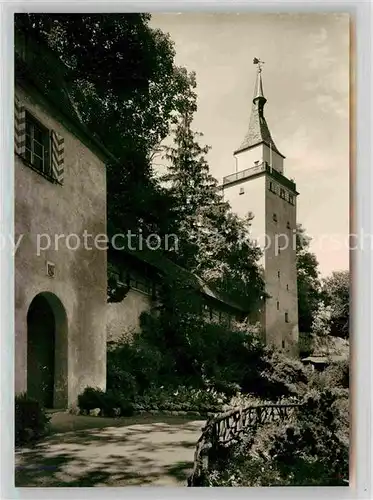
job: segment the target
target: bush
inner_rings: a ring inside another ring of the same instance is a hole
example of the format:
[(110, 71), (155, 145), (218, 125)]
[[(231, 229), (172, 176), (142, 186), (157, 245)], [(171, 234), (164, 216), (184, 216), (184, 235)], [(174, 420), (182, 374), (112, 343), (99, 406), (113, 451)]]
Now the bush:
[(311, 355), (313, 348), (313, 338), (311, 334), (307, 332), (299, 332), (298, 348), (300, 357), (306, 357), (310, 355)]
[(45, 410), (37, 400), (30, 398), (24, 393), (15, 397), (15, 445), (18, 446), (33, 442), (47, 435), (50, 429), (49, 425), (50, 417), (46, 414)]
[(174, 391), (180, 387), (192, 387), (198, 389), (211, 388), (229, 398), (241, 392), (265, 399), (275, 401), (282, 397), (296, 397), (300, 395), (308, 381), (306, 369), (300, 361), (288, 357), (277, 349), (264, 346), (260, 338), (256, 327), (249, 325), (234, 325), (231, 329), (219, 324), (205, 322), (199, 315), (185, 314), (175, 319), (164, 312), (158, 316), (147, 314), (142, 315), (142, 332), (134, 337), (131, 342), (125, 339), (109, 349), (107, 363), (108, 369), (107, 388), (121, 394), (125, 399), (130, 400), (162, 386)]
[(316, 372), (314, 378), (319, 384), (321, 389), (326, 388), (337, 387), (345, 389), (349, 389), (349, 361), (347, 360), (345, 361), (341, 361), (335, 362), (329, 365), (325, 370), (320, 373)]
[(148, 391), (145, 391), (143, 395), (136, 397), (134, 408), (137, 410), (149, 411), (153, 410), (168, 411), (194, 411), (203, 413), (212, 412), (219, 412), (223, 410), (223, 406), (226, 401), (225, 395), (217, 393), (214, 389), (197, 389), (185, 386), (181, 386), (175, 389), (173, 388), (153, 388)]
[(309, 377), (307, 370), (299, 360), (286, 356), (286, 354), (271, 346), (266, 346), (264, 354), (257, 369), (260, 370), (259, 376), (255, 387), (249, 391), (263, 398), (275, 401), (283, 397), (302, 397), (306, 390)]
[(213, 486), (329, 486), (347, 485), (348, 480), (348, 427), (340, 414), (339, 399), (333, 391), (324, 391), (320, 393), (314, 391), (305, 398), (305, 404), (298, 410), (295, 421), (274, 423), (260, 427), (256, 433), (247, 437), (238, 445), (234, 449), (228, 461), (209, 474), (207, 484)]
[(131, 401), (124, 395), (119, 392), (108, 390), (105, 394), (103, 400), (101, 410), (101, 415), (111, 417), (118, 416), (131, 416), (133, 413), (133, 402)]
[(92, 410), (103, 407), (104, 403), (105, 392), (98, 388), (86, 387), (83, 393), (78, 396), (78, 406), (81, 412), (87, 414)]
[(133, 414), (133, 407), (132, 402), (123, 395), (121, 393), (110, 390), (105, 392), (100, 389), (87, 387), (82, 394), (78, 396), (78, 405), (81, 413), (88, 414), (91, 410), (99, 408), (101, 416), (113, 417), (116, 416), (129, 416)]
[(140, 335), (136, 335), (131, 342), (125, 339), (116, 343), (108, 350), (107, 357), (107, 389), (122, 393), (128, 399), (132, 399), (137, 394), (150, 387), (159, 377), (162, 361), (162, 356), (156, 346), (148, 345)]

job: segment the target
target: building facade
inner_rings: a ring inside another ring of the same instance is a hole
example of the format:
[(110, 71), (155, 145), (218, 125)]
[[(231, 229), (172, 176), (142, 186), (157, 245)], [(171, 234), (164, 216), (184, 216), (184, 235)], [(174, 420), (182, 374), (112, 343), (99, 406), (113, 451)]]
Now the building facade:
[[(84, 231), (93, 236), (106, 233), (106, 183), (105, 152), (96, 141), (92, 140), (77, 120), (67, 112), (68, 105), (62, 100), (48, 98), (41, 87), (34, 61), (41, 57), (30, 41), (21, 37), (16, 39), (14, 115), (15, 169), (15, 239), (21, 239), (15, 255), (15, 393), (26, 393), (40, 401), (48, 408), (64, 408), (75, 404), (78, 395), (88, 386), (106, 388), (106, 319), (107, 259), (105, 251), (81, 243)], [(54, 82), (59, 89), (63, 84)]]
[(253, 99), (248, 132), (241, 145), (234, 153), (236, 164), (236, 171), (223, 179), (222, 187), (225, 200), (229, 202), (233, 211), (243, 218), (251, 212), (254, 217), (251, 223), (251, 236), (263, 250), (262, 262), (266, 291), (269, 296), (266, 300), (262, 314), (263, 329), (265, 333), (266, 342), (290, 351), (295, 351), (298, 340), (298, 308), (296, 258), (296, 206), (298, 193), (294, 181), (286, 177), (284, 169), (284, 157), (277, 148), (271, 136), (264, 114), (264, 108), (266, 101), (263, 91), (261, 68), (259, 64)]

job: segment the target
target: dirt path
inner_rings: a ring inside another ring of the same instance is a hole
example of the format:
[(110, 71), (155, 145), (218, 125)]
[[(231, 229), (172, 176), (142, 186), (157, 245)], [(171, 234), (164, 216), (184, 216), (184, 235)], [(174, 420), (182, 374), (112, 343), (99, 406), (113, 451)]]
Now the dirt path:
[(200, 435), (204, 421), (190, 421), (176, 417), (140, 417), (128, 419), (102, 419), (98, 417), (79, 417), (61, 413), (53, 416), (52, 423), (55, 433), (31, 448), (23, 448), (16, 451), (16, 473), (15, 486), (54, 487), (117, 486), (185, 486), (192, 467), (195, 444)]

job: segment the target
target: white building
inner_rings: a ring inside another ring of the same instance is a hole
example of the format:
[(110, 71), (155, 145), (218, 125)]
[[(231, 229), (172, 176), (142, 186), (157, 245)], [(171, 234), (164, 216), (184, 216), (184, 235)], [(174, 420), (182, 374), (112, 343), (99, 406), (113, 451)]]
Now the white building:
[(224, 199), (229, 202), (234, 212), (243, 217), (251, 212), (255, 215), (252, 224), (252, 235), (264, 251), (262, 262), (267, 293), (271, 296), (266, 300), (262, 317), (263, 326), (267, 343), (271, 343), (288, 350), (294, 351), (298, 340), (298, 305), (295, 237), (296, 227), (296, 208), (297, 194), (295, 182), (287, 178), (284, 169), (284, 157), (274, 143), (264, 116), (264, 106), (267, 101), (263, 92), (261, 68), (259, 63), (255, 87), (248, 132), (239, 148), (234, 153), (236, 164), (236, 172), (223, 178)]

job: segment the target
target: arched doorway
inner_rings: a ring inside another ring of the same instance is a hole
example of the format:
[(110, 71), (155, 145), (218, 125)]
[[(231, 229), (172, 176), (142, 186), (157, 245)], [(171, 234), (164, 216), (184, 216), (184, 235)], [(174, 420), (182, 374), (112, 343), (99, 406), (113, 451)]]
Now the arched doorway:
[(53, 294), (49, 292), (43, 292), (34, 297), (29, 307), (27, 318), (27, 396), (37, 399), (47, 408), (62, 408), (67, 406), (67, 323), (65, 310), (60, 300)]

